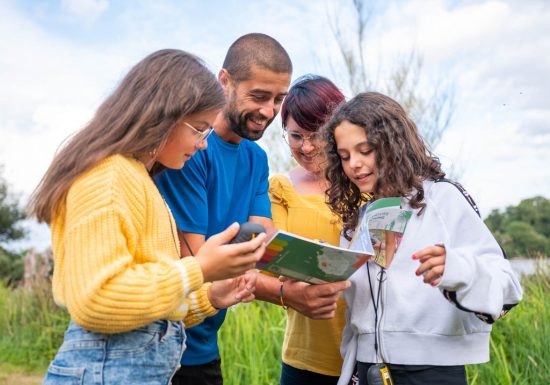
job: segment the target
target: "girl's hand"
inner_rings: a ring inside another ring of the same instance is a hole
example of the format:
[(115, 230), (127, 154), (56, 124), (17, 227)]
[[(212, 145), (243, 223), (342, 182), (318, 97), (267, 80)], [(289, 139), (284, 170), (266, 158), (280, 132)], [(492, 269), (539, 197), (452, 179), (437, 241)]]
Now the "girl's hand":
[(255, 298), (254, 294), (258, 273), (254, 270), (250, 270), (238, 277), (214, 282), (213, 283), (208, 290), (208, 297), (212, 306), (219, 309), (226, 308), (240, 302), (251, 302)]
[(227, 244), (237, 233), (239, 229), (239, 225), (235, 223), (221, 233), (214, 235), (207, 240), (197, 252), (196, 258), (201, 268), (205, 282), (221, 280), (238, 276), (255, 267), (256, 262), (260, 260), (264, 253), (266, 245), (264, 243), (266, 236), (265, 232), (260, 234), (250, 241), (241, 243), (231, 244)]
[(423, 282), (435, 286), (439, 284), (445, 268), (446, 254), (444, 246), (440, 245), (435, 245), (423, 249), (413, 254), (412, 259), (417, 260), (421, 263), (420, 267), (416, 271), (417, 276), (423, 275)]

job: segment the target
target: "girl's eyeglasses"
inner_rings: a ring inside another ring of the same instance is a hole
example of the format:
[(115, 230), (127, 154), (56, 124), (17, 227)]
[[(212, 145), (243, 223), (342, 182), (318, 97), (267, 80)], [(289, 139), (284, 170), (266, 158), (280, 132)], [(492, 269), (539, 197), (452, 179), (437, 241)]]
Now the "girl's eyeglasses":
[(190, 124), (184, 121), (183, 123), (187, 126), (192, 129), (194, 133), (198, 136), (198, 141), (197, 139), (196, 145), (200, 144), (208, 139), (208, 138), (212, 133), (215, 129), (211, 126), (210, 125), (207, 129), (201, 130), (200, 130), (196, 128)]

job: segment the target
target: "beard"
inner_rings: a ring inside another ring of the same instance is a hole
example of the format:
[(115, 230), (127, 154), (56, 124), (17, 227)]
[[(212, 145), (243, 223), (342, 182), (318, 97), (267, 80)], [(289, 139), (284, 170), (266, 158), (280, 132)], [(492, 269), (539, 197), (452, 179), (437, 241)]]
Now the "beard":
[(234, 102), (232, 100), (224, 112), (224, 115), (228, 122), (231, 130), (241, 137), (252, 141), (256, 141), (260, 139), (269, 125), (271, 124), (275, 117), (266, 121), (265, 128), (258, 131), (249, 129), (247, 125), (248, 120), (261, 121), (265, 120), (265, 117), (258, 113), (249, 113), (243, 114), (239, 112)]

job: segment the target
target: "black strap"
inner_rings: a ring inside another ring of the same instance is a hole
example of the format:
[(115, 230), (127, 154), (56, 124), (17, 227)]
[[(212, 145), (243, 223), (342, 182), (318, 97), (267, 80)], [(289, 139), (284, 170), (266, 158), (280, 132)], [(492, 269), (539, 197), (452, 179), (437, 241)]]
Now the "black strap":
[(441, 179), (434, 180), (434, 183), (442, 182), (446, 182), (451, 184), (457, 188), (462, 194), (466, 199), (470, 205), (475, 211), (478, 215), (480, 217), (482, 216), (481, 215), (477, 205), (469, 193), (465, 190), (463, 186), (457, 182), (449, 179), (443, 178), (439, 178)]
[[(454, 304), (457, 308), (463, 311), (474, 313), (479, 319), (486, 323), (491, 324), (497, 320), (489, 314), (477, 312), (472, 311), (462, 306), (457, 300), (456, 296), (456, 292), (443, 289), (443, 294), (447, 300)], [(457, 188), (462, 194), (468, 202), (478, 215), (481, 219), (481, 215), (477, 205), (471, 196), (464, 188), (464, 187), (457, 182), (445, 178), (441, 178), (433, 181), (435, 183), (442, 182), (446, 182), (451, 184)], [(501, 313), (497, 319), (501, 318), (511, 309), (518, 304), (504, 304)], [(499, 245), (503, 255), (507, 260), (507, 256), (501, 245)]]

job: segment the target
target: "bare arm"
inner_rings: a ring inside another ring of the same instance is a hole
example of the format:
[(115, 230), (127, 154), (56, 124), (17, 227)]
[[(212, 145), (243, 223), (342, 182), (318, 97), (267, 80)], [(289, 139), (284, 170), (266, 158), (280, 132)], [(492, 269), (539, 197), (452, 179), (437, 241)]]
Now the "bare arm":
[[(193, 255), (193, 257), (196, 253), (205, 242), (205, 235), (203, 234), (192, 233), (188, 232), (178, 231), (178, 237), (180, 242), (181, 256), (183, 257)], [(187, 244), (190, 246), (191, 250), (188, 248)]]

